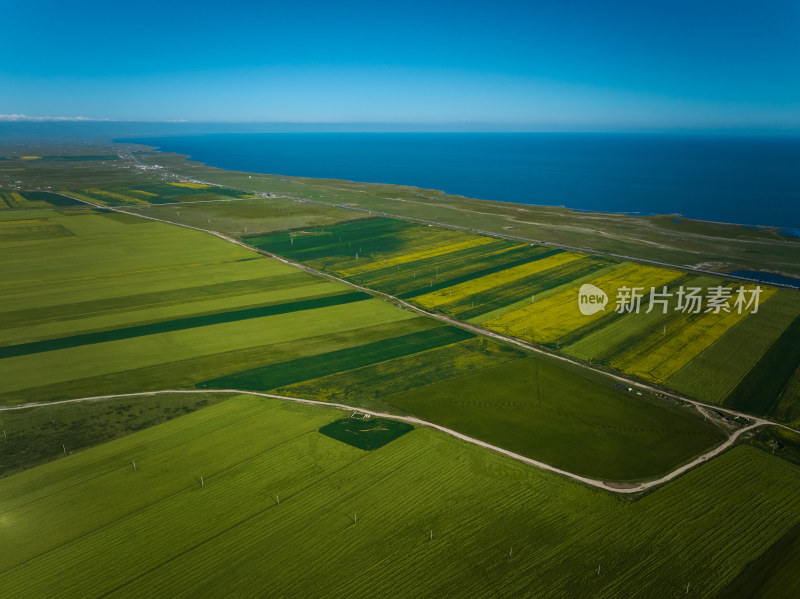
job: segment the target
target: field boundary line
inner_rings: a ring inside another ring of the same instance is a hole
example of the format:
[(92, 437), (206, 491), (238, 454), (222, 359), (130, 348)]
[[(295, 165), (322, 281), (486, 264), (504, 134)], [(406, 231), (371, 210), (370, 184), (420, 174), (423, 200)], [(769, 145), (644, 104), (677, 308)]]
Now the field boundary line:
[(586, 369), (623, 383), (627, 386), (638, 388), (697, 408), (703, 407), (731, 416), (744, 418), (753, 422), (760, 422), (774, 424), (800, 433), (800, 431), (786, 425), (743, 412), (739, 412), (719, 405), (702, 402), (622, 375), (597, 368), (565, 355), (550, 352), (529, 342), (440, 314), (426, 310), (390, 294), (366, 287), (337, 276), (288, 259), (247, 244), (230, 236), (216, 231), (141, 214), (110, 206), (102, 206), (59, 192), (60, 194), (100, 209), (106, 209), (154, 221), (181, 227), (209, 234), (261, 255), (317, 276), (326, 278), (392, 302), (397, 306), (427, 317), (435, 319), (485, 337), (490, 337), (505, 343), (515, 345), (529, 351), (571, 364), (580, 368)]
[(730, 448), (742, 434), (762, 426), (775, 426), (790, 428), (764, 420), (760, 420), (733, 432), (726, 441), (683, 465), (656, 479), (637, 483), (608, 481), (582, 476), (469, 436), (444, 426), (414, 417), (381, 412), (339, 403), (322, 401), (263, 392), (231, 389), (168, 389), (164, 390), (103, 395), (46, 402), (40, 402), (0, 407), (0, 411), (10, 411), (84, 402), (109, 400), (125, 398), (173, 394), (207, 394), (211, 393), (263, 397), (296, 403), (330, 408), (346, 412), (356, 411), (368, 414), (373, 417), (392, 419), (435, 430), (465, 442), (487, 449), (528, 465), (571, 479), (589, 486), (620, 494), (633, 494), (648, 490), (671, 481), (697, 466), (706, 462)]

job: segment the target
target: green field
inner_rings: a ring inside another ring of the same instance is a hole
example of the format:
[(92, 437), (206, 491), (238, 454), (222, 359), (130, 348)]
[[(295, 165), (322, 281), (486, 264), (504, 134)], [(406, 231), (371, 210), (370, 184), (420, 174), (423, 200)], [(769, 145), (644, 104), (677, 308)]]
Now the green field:
[[(614, 388), (608, 379), (554, 361), (532, 356), (487, 339), (472, 339), (317, 378), (313, 369), (300, 369), (302, 376), (294, 374), (297, 370), (278, 364), (262, 369), (261, 385), (246, 380), (239, 384), (211, 384), (209, 388), (252, 389), (410, 415), (433, 422), (521, 454), (584, 475), (618, 481), (643, 479), (663, 474), (724, 440), (724, 435), (696, 412), (656, 398)], [(299, 378), (302, 382), (269, 388), (284, 377)]]
[[(0, 401), (7, 404), (180, 386), (242, 369), (346, 347), (424, 329), (414, 316), (339, 284), (322, 280), (202, 233), (139, 220), (135, 226), (92, 210), (73, 210), (67, 213), (36, 211), (36, 220), (69, 234), (42, 238), (38, 231), (28, 229), (28, 238), (1, 244), (0, 264), (5, 290), (0, 302)], [(23, 210), (2, 216), (0, 227), (31, 221)]]
[(75, 200), (56, 193), (39, 191), (12, 192), (0, 189), (0, 210), (11, 209), (47, 208), (70, 207), (80, 206), (82, 204)]
[(171, 204), (183, 202), (199, 202), (249, 198), (254, 197), (250, 194), (223, 187), (174, 183), (160, 184), (152, 183), (147, 185), (129, 186), (115, 186), (107, 188), (86, 188), (65, 190), (66, 194), (87, 202), (112, 206), (136, 206), (156, 204)]
[(371, 418), (365, 419), (357, 415), (345, 418), (327, 424), (319, 429), (320, 433), (358, 448), (371, 451), (380, 448), (414, 429), (413, 425), (402, 422), (381, 418)]
[(706, 423), (692, 410), (660, 401), (650, 402), (646, 397), (613, 388), (602, 382), (543, 360), (528, 358), (410, 391), (390, 396), (385, 401), (408, 413), (575, 473), (615, 481), (643, 479), (668, 472), (678, 464), (720, 443), (724, 438), (722, 433)]
[[(492, 341), (474, 339), (474, 334), (420, 317), (345, 286), (304, 273), (202, 233), (159, 223), (111, 219), (109, 214), (86, 209), (64, 213), (40, 211), (38, 219), (69, 232), (69, 236), (40, 239), (24, 247), (10, 244), (0, 259), (8, 291), (0, 301), (0, 378), (0, 403), (13, 404), (186, 387), (270, 391), (419, 415), (534, 458), (571, 468), (582, 460), (581, 473), (624, 479), (652, 477), (684, 462), (723, 439), (714, 427), (669, 406), (653, 404), (612, 388), (611, 379), (589, 379)], [(475, 242), (476, 236), (459, 233), (439, 235), (422, 246), (418, 242), (430, 233), (399, 223), (375, 219), (354, 223), (380, 243), (416, 247), (417, 252), (437, 253)], [(495, 369), (508, 363), (509, 375), (493, 400), (457, 405), (437, 400), (423, 406), (405, 394), (461, 393), (462, 378), (496, 381)], [(585, 433), (606, 450), (595, 451), (579, 441)], [(27, 223), (25, 211), (15, 211), (5, 223)], [(629, 452), (630, 445), (647, 447), (654, 443), (664, 451)], [(548, 252), (534, 251), (527, 263), (538, 264)], [(386, 236), (386, 226), (399, 230), (402, 242)], [(481, 246), (503, 253), (504, 249), (477, 239)], [(655, 432), (639, 421), (662, 423)], [(526, 393), (525, 386), (535, 380), (537, 392)], [(530, 374), (540, 368), (545, 384)]]
[(745, 410), (759, 414), (771, 415), (777, 405), (782, 393), (792, 379), (800, 361), (800, 314), (785, 328), (781, 334), (769, 347), (752, 369), (744, 376), (739, 384), (724, 401), (725, 405), (732, 408)]
[(13, 597), (237, 596), (332, 597), (418, 596), (512, 597), (546, 595), (573, 597), (684, 596), (687, 583), (695, 596), (712, 597), (735, 581), (744, 586), (752, 573), (757, 584), (782, 589), (797, 582), (791, 567), (750, 570), (747, 564), (796, 541), (785, 535), (800, 522), (800, 480), (797, 467), (752, 448), (739, 447), (635, 503), (621, 500), (425, 429), (411, 431), (378, 450), (364, 451), (320, 434), (317, 429), (341, 417), (336, 411), (252, 398), (233, 399), (0, 481), (0, 505), (6, 550), (0, 554), (0, 592)]
[(735, 325), (693, 360), (667, 380), (667, 384), (678, 391), (694, 395), (706, 401), (719, 402), (725, 399), (748, 372), (752, 369), (800, 311), (800, 304), (796, 293), (786, 290), (779, 290), (769, 301), (765, 318), (745, 318)]
[(332, 224), (359, 216), (351, 211), (335, 207), (322, 206), (281, 198), (269, 199), (244, 199), (233, 202), (225, 200), (210, 200), (192, 204), (168, 205), (152, 205), (145, 207), (132, 207), (131, 211), (158, 218), (186, 223), (192, 226), (210, 229), (228, 234), (244, 235), (256, 232), (280, 231), (294, 229), (299, 231)]
[(294, 383), (384, 362), (403, 356), (450, 344), (474, 336), (458, 328), (445, 326), (427, 329), (350, 348), (342, 349), (265, 366), (198, 383), (198, 387), (213, 389), (229, 389), (265, 391), (285, 386)]
[[(602, 256), (591, 256), (535, 244), (528, 244), (399, 220), (375, 216), (318, 228), (313, 235), (293, 231), (245, 236), (245, 240), (254, 246), (380, 291), (407, 299), (425, 309), (470, 322), (507, 335), (539, 343), (550, 349), (707, 401), (722, 403), (761, 415), (768, 413), (784, 414), (789, 400), (784, 390), (793, 371), (800, 365), (800, 357), (795, 352), (769, 348), (800, 309), (799, 293), (763, 286), (757, 310), (688, 313), (648, 303), (650, 287), (675, 297), (685, 288), (702, 290), (725, 286), (733, 298), (742, 283), (665, 268), (641, 265)], [(622, 314), (614, 310), (614, 295), (605, 311), (588, 317), (576, 310), (577, 290), (584, 282), (612, 290), (627, 286), (645, 289), (640, 311)], [(780, 380), (762, 385), (758, 371), (770, 372), (779, 352), (782, 366)], [(785, 406), (780, 410), (773, 409), (782, 396)], [(761, 400), (752, 399), (755, 387)]]
[[(740, 424), (634, 383), (625, 384), (601, 371), (614, 369), (695, 398), (800, 424), (799, 293), (765, 286), (758, 314), (653, 313), (616, 314), (612, 285), (739, 286), (740, 282), (549, 245), (553, 242), (713, 269), (762, 268), (797, 273), (800, 245), (771, 228), (748, 229), (668, 217), (582, 214), (561, 209), (482, 202), (406, 187), (223, 172), (167, 155), (110, 144), (101, 148), (5, 148), (0, 178), (0, 396), (0, 414), (0, 595), (12, 597), (384, 597), (793, 597), (800, 592), (794, 567), (800, 556), (800, 434), (781, 427), (761, 427), (743, 434), (733, 448), (654, 490), (622, 495), (578, 483), (425, 427), (366, 415), (360, 410), (416, 417), (573, 473), (621, 485), (657, 478), (716, 446)], [(254, 246), (443, 314), (533, 342), (558, 355), (541, 355), (402, 308), (398, 302), (296, 268), (206, 233), (136, 217), (137, 213), (232, 235)], [(586, 318), (577, 311), (576, 290), (584, 283), (598, 284), (611, 295), (607, 310)], [(348, 411), (220, 390), (224, 387), (350, 405)], [(352, 209), (364, 208), (523, 237), (518, 240)], [(169, 389), (173, 392), (20, 408), (19, 404)], [(53, 192), (61, 190), (100, 205), (121, 206), (131, 214), (90, 207)], [(219, 181), (221, 188), (192, 182), (197, 179)]]
[(186, 394), (160, 394), (152, 396), (128, 397), (99, 401), (57, 404), (52, 406), (0, 411), (0, 430), (5, 431), (0, 447), (0, 478), (89, 447), (141, 430), (227, 399), (230, 395), (209, 393), (201, 396)]

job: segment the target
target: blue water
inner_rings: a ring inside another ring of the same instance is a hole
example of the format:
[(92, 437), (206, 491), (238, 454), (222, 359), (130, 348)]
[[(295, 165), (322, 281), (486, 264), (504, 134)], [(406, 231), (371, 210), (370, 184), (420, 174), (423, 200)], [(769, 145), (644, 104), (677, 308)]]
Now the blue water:
[(240, 133), (132, 139), (125, 140), (157, 146), (163, 150), (187, 154), (196, 160), (225, 169), (264, 173), (412, 185), (471, 197), (526, 204), (559, 205), (580, 210), (680, 215), (690, 218), (755, 225), (771, 225), (790, 229), (800, 227), (800, 136), (773, 136), (534, 133)]
[(737, 270), (730, 273), (732, 275), (757, 281), (795, 287), (800, 289), (800, 278), (791, 277), (765, 272), (746, 270)]

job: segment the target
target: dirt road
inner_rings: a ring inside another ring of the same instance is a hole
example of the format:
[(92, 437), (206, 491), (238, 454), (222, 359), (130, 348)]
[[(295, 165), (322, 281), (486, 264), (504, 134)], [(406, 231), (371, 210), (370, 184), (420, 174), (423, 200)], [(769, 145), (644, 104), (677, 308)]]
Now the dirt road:
[(741, 434), (761, 426), (773, 424), (762, 420), (734, 432), (724, 443), (661, 477), (648, 481), (636, 483), (605, 481), (582, 476), (488, 443), (440, 425), (417, 418), (368, 410), (360, 407), (267, 393), (231, 389), (217, 390), (208, 390), (180, 389), (87, 397), (50, 402), (34, 403), (0, 407), (0, 411), (9, 411), (63, 404), (108, 400), (128, 397), (151, 396), (162, 394), (184, 394), (219, 393), (265, 397), (298, 403), (325, 407), (350, 412), (355, 412), (406, 422), (414, 425), (433, 429), (465, 442), (470, 443), (495, 452), (537, 468), (557, 474), (590, 486), (621, 494), (632, 494), (644, 491), (668, 482), (721, 453), (730, 447)]

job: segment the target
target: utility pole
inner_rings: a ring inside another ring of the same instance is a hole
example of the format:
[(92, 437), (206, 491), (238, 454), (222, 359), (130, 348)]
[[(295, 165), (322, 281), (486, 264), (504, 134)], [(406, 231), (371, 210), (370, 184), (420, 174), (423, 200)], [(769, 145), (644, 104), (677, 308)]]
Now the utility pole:
[(64, 455), (66, 455), (66, 449), (64, 444), (62, 444), (62, 447)]
[(202, 475), (201, 476), (201, 488), (204, 488), (204, 479)]
[(136, 465), (135, 461), (132, 461), (132, 465), (133, 471), (137, 471)]

